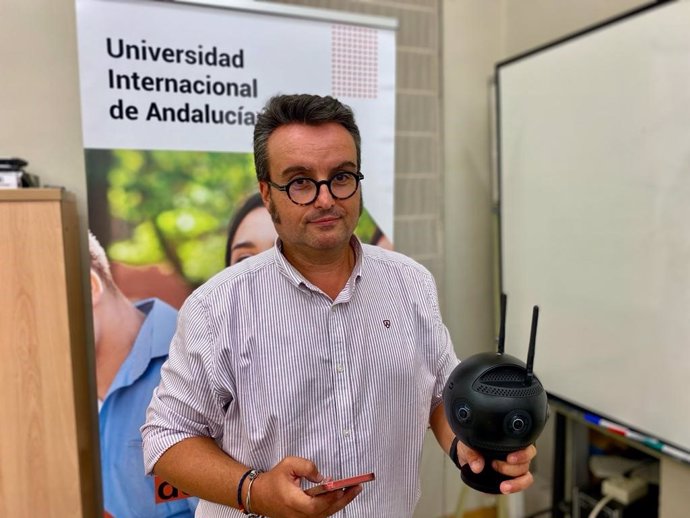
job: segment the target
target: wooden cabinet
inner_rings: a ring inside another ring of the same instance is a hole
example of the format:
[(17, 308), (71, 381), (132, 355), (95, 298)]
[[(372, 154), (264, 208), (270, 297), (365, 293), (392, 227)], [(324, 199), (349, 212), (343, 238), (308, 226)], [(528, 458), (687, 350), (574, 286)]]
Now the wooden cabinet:
[(18, 518), (98, 517), (103, 514), (100, 508), (100, 476), (98, 459), (97, 412), (94, 400), (92, 354), (86, 340), (86, 309), (84, 301), (77, 213), (73, 196), (60, 189), (1, 189), (0, 198), (0, 516)]

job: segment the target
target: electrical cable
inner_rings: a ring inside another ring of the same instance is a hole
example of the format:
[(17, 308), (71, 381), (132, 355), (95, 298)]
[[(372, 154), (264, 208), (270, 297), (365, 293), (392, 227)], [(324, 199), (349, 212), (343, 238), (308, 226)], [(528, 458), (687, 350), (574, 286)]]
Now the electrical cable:
[(588, 516), (588, 518), (596, 518), (600, 512), (609, 502), (613, 500), (613, 496), (607, 495), (600, 499), (592, 510)]

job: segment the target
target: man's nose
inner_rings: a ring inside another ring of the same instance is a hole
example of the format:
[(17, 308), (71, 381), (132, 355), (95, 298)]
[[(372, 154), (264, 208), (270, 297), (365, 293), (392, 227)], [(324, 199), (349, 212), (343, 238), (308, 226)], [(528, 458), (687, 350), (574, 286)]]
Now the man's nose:
[(317, 196), (314, 205), (318, 207), (327, 208), (331, 207), (335, 201), (333, 197), (327, 184), (325, 183), (321, 183), (317, 185)]

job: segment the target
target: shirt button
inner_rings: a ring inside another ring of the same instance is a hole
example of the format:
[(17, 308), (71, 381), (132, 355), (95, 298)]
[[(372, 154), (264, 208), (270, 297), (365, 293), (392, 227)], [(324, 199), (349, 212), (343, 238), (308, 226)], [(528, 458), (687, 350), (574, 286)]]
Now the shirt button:
[(341, 363), (337, 364), (336, 369), (338, 373), (342, 373), (344, 371), (344, 367)]
[(343, 434), (345, 437), (349, 437), (351, 433), (351, 430), (349, 429), (345, 429), (344, 431), (343, 429)]

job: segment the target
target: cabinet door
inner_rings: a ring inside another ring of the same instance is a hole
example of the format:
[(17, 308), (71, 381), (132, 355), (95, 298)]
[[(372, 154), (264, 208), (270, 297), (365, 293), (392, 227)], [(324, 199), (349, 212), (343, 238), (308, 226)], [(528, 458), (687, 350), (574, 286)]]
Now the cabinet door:
[(103, 515), (98, 506), (100, 481), (95, 433), (97, 429), (93, 387), (89, 381), (93, 359), (85, 340), (86, 309), (84, 303), (77, 214), (73, 198), (59, 189), (17, 189), (0, 191), (0, 406), (2, 413), (0, 434), (0, 516), (25, 517), (82, 517)]

